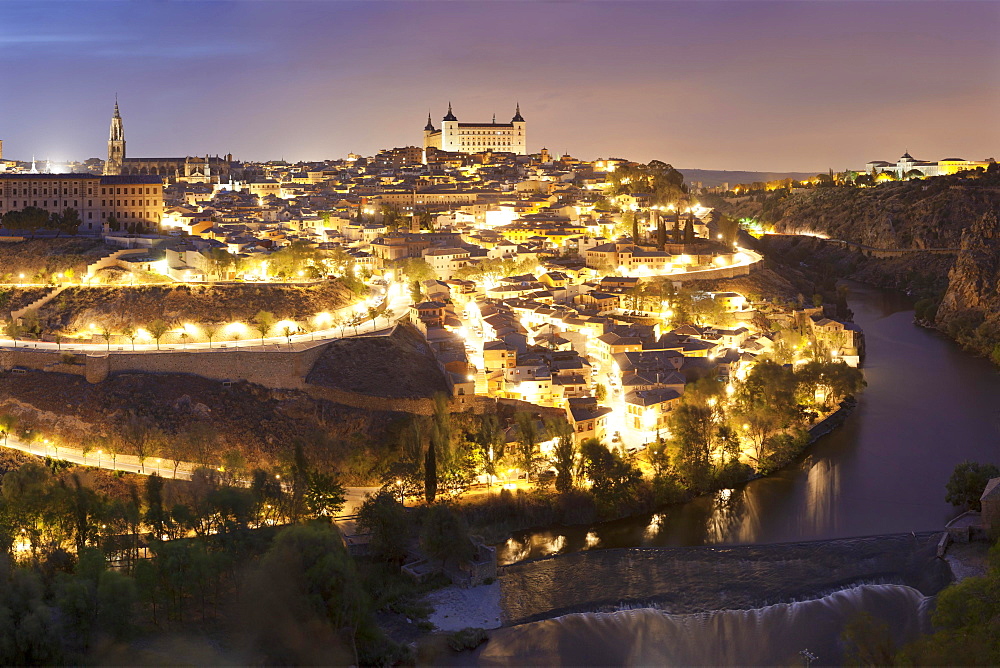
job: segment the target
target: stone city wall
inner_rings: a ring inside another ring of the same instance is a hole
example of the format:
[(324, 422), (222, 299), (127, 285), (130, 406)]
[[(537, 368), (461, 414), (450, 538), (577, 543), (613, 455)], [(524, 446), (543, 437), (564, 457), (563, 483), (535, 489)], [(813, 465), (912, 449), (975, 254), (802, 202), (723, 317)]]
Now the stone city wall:
[(301, 389), (305, 386), (304, 377), (326, 346), (318, 345), (304, 350), (283, 350), (259, 351), (240, 349), (202, 351), (151, 351), (138, 353), (118, 352), (108, 355), (92, 355), (87, 358), (88, 373), (87, 378), (92, 382), (99, 382), (113, 373), (149, 373), (192, 374), (219, 381), (245, 381), (276, 389)]
[[(306, 384), (305, 377), (326, 346), (322, 344), (303, 350), (232, 350), (188, 351), (183, 350), (73, 354), (24, 348), (0, 350), (0, 372), (15, 369), (65, 373), (85, 377), (90, 383), (99, 383), (116, 373), (191, 374), (218, 381), (245, 381), (273, 389), (296, 389), (305, 391), (315, 398), (365, 410), (402, 412), (432, 416), (435, 402), (432, 398), (400, 398), (375, 396), (334, 388)], [(495, 406), (495, 400), (485, 397), (465, 396), (452, 399), (454, 410), (481, 413)]]
[(669, 279), (674, 282), (683, 282), (691, 280), (709, 280), (733, 278), (748, 275), (753, 271), (760, 267), (763, 259), (761, 255), (755, 252), (744, 249), (742, 252), (750, 256), (752, 261), (746, 264), (702, 270), (693, 271), (682, 273), (668, 275)]
[(9, 371), (13, 369), (18, 369), (57, 372), (83, 376), (85, 372), (85, 364), (86, 356), (81, 354), (74, 354), (56, 351), (46, 351), (34, 350), (26, 348), (6, 349), (0, 350), (0, 371)]

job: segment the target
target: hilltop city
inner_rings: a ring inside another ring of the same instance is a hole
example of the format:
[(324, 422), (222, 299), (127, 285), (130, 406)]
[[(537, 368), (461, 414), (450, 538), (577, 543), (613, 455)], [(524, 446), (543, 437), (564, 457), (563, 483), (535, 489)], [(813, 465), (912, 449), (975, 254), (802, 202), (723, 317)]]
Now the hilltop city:
[[(39, 173), (38, 166), (8, 162), (0, 181), (5, 228), (30, 228), (11, 219), (29, 206), (70, 220), (71, 231), (100, 236), (114, 250), (91, 264), (84, 275), (18, 276), (22, 284), (134, 285), (147, 283), (310, 282), (344, 277), (367, 286), (355, 305), (298, 322), (285, 319), (266, 332), (289, 343), (344, 335), (361, 318), (373, 332), (379, 320), (410, 323), (426, 339), (459, 407), (474, 396), (510, 400), (564, 412), (579, 442), (593, 438), (633, 452), (669, 435), (668, 419), (690, 383), (709, 376), (725, 383), (745, 377), (758, 355), (777, 352), (785, 361), (840, 360), (856, 367), (864, 353), (860, 330), (819, 303), (787, 304), (763, 294), (701, 287), (707, 282), (748, 277), (762, 265), (761, 255), (745, 246), (739, 223), (699, 204), (697, 194), (671, 166), (658, 161), (644, 165), (613, 157), (587, 161), (548, 152), (528, 153), (527, 124), (518, 105), (510, 122), (459, 122), (450, 104), (439, 128), (428, 117), (422, 145), (388, 149), (369, 157), (355, 155), (316, 164), (246, 163), (226, 157), (144, 158), (127, 154), (124, 121), (116, 101), (110, 129), (107, 160), (71, 166), (100, 173)], [(154, 337), (147, 322), (124, 332), (106, 328), (106, 342), (93, 326), (38, 338), (63, 347), (129, 343), (128, 349), (210, 345), (201, 323), (173, 323)], [(746, 457), (760, 458), (761, 443), (746, 439)], [(254, 323), (227, 323), (228, 331), (246, 331)], [(23, 308), (15, 317), (10, 335), (31, 311)]]

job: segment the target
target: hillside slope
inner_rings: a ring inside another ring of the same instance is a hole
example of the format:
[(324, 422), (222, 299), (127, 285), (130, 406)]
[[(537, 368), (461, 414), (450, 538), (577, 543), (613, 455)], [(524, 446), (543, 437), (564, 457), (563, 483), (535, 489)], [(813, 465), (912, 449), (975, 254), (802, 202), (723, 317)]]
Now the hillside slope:
[(448, 392), (446, 381), (422, 335), (411, 326), (400, 326), (388, 337), (348, 337), (330, 343), (307, 375), (307, 382), (312, 385), (324, 386), (381, 397), (410, 398), (432, 397), (436, 392)]

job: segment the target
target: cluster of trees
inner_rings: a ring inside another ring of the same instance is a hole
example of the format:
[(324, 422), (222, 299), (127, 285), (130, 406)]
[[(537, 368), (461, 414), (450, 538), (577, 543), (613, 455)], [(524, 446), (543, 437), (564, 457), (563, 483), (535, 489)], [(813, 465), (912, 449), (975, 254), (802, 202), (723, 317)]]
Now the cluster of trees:
[(479, 477), (483, 477), (491, 488), (495, 480), (516, 469), (523, 476), (537, 478), (546, 463), (539, 450), (539, 444), (551, 435), (553, 426), (542, 427), (536, 416), (528, 412), (515, 413), (516, 439), (512, 444), (507, 442), (506, 429), (496, 414), (450, 413), (447, 395), (439, 394), (435, 398), (435, 410), (432, 416), (410, 416), (398, 430), (396, 438), (396, 461), (385, 468), (382, 477), (384, 491), (397, 497), (420, 497), (430, 504), (443, 495), (450, 498), (461, 494)]
[(253, 259), (218, 248), (209, 249), (206, 253), (211, 273), (216, 279), (224, 279), (231, 274), (241, 274), (259, 271), (261, 263), (267, 262), (267, 273), (282, 279), (306, 279), (317, 280), (331, 276), (336, 277), (348, 287), (360, 295), (364, 290), (364, 276), (358, 274), (356, 260), (343, 249), (318, 249), (309, 240), (299, 239), (261, 259)]
[(512, 258), (488, 258), (478, 262), (469, 264), (455, 272), (457, 277), (464, 280), (473, 280), (478, 282), (493, 283), (510, 276), (533, 272), (537, 265), (532, 259), (519, 260)]
[(4, 227), (8, 229), (27, 231), (31, 232), (33, 236), (39, 230), (45, 229), (54, 230), (59, 233), (74, 234), (78, 231), (81, 221), (78, 210), (71, 208), (66, 208), (61, 212), (55, 212), (51, 213), (38, 207), (28, 206), (21, 210), (12, 210), (4, 213), (1, 220)]
[(285, 476), (262, 470), (249, 471), (245, 477), (210, 468), (197, 468), (190, 482), (167, 480), (155, 474), (143, 478), (141, 486), (131, 477), (113, 485), (106, 476), (71, 468), (58, 460), (28, 462), (4, 475), (0, 487), (0, 553), (13, 557), (23, 556), (38, 564), (66, 551), (77, 552), (89, 547), (101, 550), (110, 558), (130, 569), (146, 539), (166, 540), (192, 536), (231, 536), (255, 528), (334, 516), (345, 503), (345, 490), (337, 478), (310, 465), (297, 445), (293, 461), (283, 469)]
[(688, 195), (683, 175), (670, 165), (658, 160), (654, 160), (646, 165), (623, 164), (618, 166), (608, 177), (610, 188), (609, 194), (615, 196), (624, 194), (647, 193), (651, 195), (653, 205), (664, 206), (677, 205)]
[[(335, 477), (316, 471), (297, 448), (284, 477), (257, 470), (242, 480), (211, 469), (199, 469), (190, 483), (156, 477), (117, 476), (69, 466), (57, 460), (31, 460), (1, 475), (0, 483), (0, 660), (6, 665), (79, 663), (110, 641), (128, 641), (137, 634), (182, 629), (239, 609), (248, 616), (232, 646), (253, 648), (254, 655), (233, 662), (301, 662), (304, 652), (328, 651), (331, 645), (345, 660), (355, 663), (388, 647), (375, 625), (369, 598), (361, 588), (357, 570), (328, 519), (344, 506), (344, 490)], [(325, 641), (287, 646), (301, 635), (291, 632), (296, 622), (309, 624)], [(257, 617), (245, 611), (259, 607), (266, 600), (268, 615)], [(271, 545), (275, 527), (288, 524), (305, 525), (282, 531)], [(5, 420), (4, 431), (14, 428)]]

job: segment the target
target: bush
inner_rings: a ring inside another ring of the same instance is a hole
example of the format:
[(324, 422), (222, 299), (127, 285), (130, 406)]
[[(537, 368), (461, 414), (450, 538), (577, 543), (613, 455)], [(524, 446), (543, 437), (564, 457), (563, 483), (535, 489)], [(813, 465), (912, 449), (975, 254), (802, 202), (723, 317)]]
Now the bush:
[(447, 641), (450, 648), (457, 652), (468, 650), (472, 650), (488, 640), (488, 635), (486, 631), (481, 628), (468, 627), (449, 635)]
[(748, 481), (753, 475), (754, 471), (752, 467), (736, 460), (732, 460), (717, 469), (715, 475), (717, 487), (724, 489), (732, 488)]

